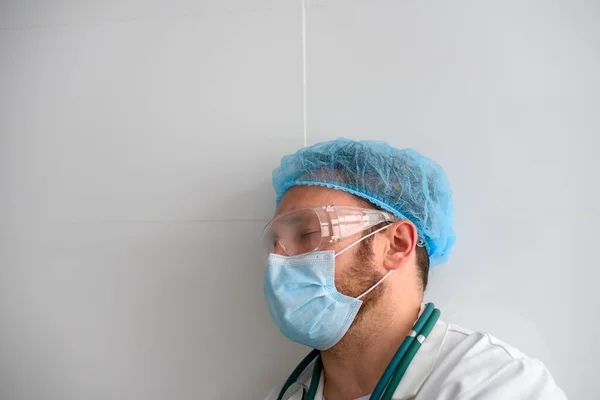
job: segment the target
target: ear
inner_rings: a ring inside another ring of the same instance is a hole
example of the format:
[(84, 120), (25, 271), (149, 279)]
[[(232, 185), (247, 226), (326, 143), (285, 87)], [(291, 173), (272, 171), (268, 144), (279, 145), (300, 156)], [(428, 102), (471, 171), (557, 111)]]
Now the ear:
[(386, 230), (384, 232), (389, 241), (389, 247), (385, 255), (383, 265), (386, 270), (394, 270), (402, 268), (413, 255), (415, 253), (415, 249), (418, 239), (418, 233), (414, 224), (407, 220), (402, 220), (396, 222)]

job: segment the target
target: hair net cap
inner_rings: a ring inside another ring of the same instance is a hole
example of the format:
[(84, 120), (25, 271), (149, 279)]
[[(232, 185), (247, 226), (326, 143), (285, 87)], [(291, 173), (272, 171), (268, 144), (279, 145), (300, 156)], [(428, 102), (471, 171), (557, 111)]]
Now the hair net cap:
[(278, 204), (289, 188), (300, 185), (317, 185), (342, 190), (363, 198), (403, 219), (409, 220), (416, 226), (420, 238), (424, 241), (432, 266), (446, 261), (456, 238), (452, 225), (453, 213), (453, 204), (452, 193), (447, 176), (440, 165), (412, 149), (397, 149), (382, 141), (357, 141), (340, 138), (332, 141), (318, 143), (312, 146), (303, 148), (293, 154), (284, 156), (281, 161), (281, 165), (273, 171), (273, 185), (276, 192)]

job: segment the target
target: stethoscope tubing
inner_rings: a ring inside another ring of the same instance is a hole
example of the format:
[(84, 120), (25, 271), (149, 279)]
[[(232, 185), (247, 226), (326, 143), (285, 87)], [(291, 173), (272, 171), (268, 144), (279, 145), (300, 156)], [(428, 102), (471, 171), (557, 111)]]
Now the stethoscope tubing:
[(369, 399), (379, 399), (384, 391), (394, 372), (402, 360), (406, 352), (415, 339), (420, 333), (421, 330), (433, 312), (435, 307), (433, 303), (428, 303), (420, 317), (418, 319), (413, 328), (406, 337), (384, 372)]
[[(439, 319), (440, 314), (440, 310), (434, 309), (416, 338), (416, 340), (413, 340), (408, 350), (395, 371), (387, 387), (381, 400), (391, 400), (394, 393), (410, 364), (423, 343)], [(379, 398), (371, 396), (370, 399), (377, 399)]]
[(318, 349), (313, 349), (296, 367), (292, 373), (288, 378), (284, 384), (276, 400), (282, 400), (285, 393), (293, 383), (295, 383), (302, 373), (308, 366), (320, 353)]

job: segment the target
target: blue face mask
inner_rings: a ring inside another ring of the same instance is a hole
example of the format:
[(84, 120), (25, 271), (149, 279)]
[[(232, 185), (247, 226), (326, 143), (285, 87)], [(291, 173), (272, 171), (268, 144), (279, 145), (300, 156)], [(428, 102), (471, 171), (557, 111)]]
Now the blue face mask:
[(353, 322), (362, 303), (360, 299), (382, 282), (392, 271), (388, 272), (382, 279), (357, 298), (344, 295), (337, 291), (334, 282), (335, 257), (370, 236), (386, 228), (386, 226), (363, 237), (336, 254), (332, 251), (318, 251), (292, 257), (270, 254), (267, 265), (264, 282), (264, 292), (270, 315), (283, 334), (292, 341), (321, 350), (325, 350), (333, 346), (341, 340)]

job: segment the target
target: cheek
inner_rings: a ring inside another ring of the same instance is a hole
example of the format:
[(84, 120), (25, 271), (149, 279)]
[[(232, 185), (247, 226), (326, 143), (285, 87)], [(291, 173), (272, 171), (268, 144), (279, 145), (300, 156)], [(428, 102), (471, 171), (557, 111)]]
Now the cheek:
[(377, 253), (375, 254), (371, 254), (370, 262), (373, 270), (380, 273), (387, 273), (387, 271), (383, 268), (383, 264), (384, 258), (381, 254)]
[(335, 258), (334, 277), (334, 282), (337, 290), (342, 293), (345, 294), (343, 290), (345, 287), (348, 279), (347, 278), (348, 275), (347, 270), (348, 267), (346, 257), (339, 256)]
[(337, 291), (348, 296), (356, 297), (361, 294), (376, 282), (379, 275), (375, 269), (372, 258), (373, 254), (358, 246), (346, 252), (336, 258), (335, 263), (335, 270), (334, 281)]
[(354, 282), (358, 273), (356, 266), (356, 256), (353, 251), (349, 251), (335, 258), (334, 281), (337, 290), (342, 294), (352, 296), (354, 291), (353, 290), (355, 284)]

